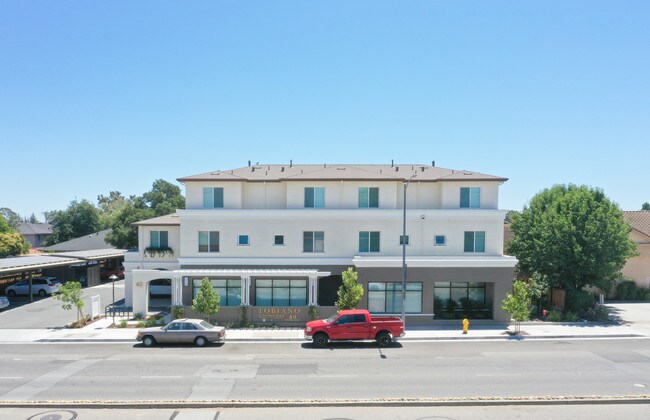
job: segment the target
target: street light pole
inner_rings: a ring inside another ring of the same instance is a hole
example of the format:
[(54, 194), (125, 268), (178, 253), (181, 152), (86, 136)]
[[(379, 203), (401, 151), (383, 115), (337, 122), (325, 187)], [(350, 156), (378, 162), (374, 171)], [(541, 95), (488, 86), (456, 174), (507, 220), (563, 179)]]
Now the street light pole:
[(112, 301), (113, 299), (112, 306), (112, 315), (113, 321), (112, 319), (112, 324), (115, 325), (115, 280), (119, 279), (118, 278), (115, 274), (112, 274), (109, 278), (112, 282)]
[(403, 225), (402, 248), (402, 308), (401, 317), (405, 325), (406, 321), (405, 316), (406, 284), (407, 273), (406, 260), (406, 206), (407, 188), (410, 182), (416, 175), (414, 173), (409, 179), (404, 181), (403, 186)]

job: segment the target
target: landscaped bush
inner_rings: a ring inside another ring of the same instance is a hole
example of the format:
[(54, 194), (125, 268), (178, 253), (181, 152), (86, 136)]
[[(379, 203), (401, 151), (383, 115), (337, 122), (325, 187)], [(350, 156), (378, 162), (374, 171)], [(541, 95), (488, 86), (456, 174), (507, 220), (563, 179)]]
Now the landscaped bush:
[(577, 313), (571, 311), (567, 311), (563, 313), (562, 317), (563, 321), (570, 322), (575, 322), (579, 321), (579, 317)]
[(561, 310), (555, 309), (556, 308), (552, 309), (548, 312), (547, 320), (551, 322), (558, 322), (562, 321), (562, 314)]
[(595, 298), (593, 294), (589, 292), (581, 290), (577, 290), (567, 290), (566, 293), (565, 302), (566, 310), (571, 312), (580, 313), (584, 312), (593, 307), (595, 303)]
[(597, 304), (592, 308), (591, 308), (582, 314), (582, 317), (588, 321), (593, 322), (607, 322), (609, 319), (609, 309), (604, 305)]
[(134, 318), (137, 320), (143, 320), (145, 316), (144, 317), (144, 313), (140, 312), (138, 312), (134, 314)]
[(648, 288), (642, 287), (638, 287), (636, 291), (637, 297), (636, 295), (636, 300), (641, 301), (650, 301), (650, 289)]
[(621, 300), (635, 300), (637, 297), (637, 286), (635, 282), (631, 280), (624, 280), (616, 285), (617, 298)]

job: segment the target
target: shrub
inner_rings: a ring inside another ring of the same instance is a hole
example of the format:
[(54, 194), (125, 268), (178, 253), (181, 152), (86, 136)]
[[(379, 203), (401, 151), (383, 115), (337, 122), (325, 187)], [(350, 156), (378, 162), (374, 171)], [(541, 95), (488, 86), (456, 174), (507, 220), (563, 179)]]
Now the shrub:
[(623, 300), (635, 300), (637, 296), (637, 286), (635, 282), (631, 280), (625, 280), (617, 284), (616, 289), (618, 299)]
[(241, 318), (240, 323), (241, 327), (245, 328), (249, 325), (248, 316), (248, 310), (247, 306), (242, 306), (241, 309)]
[(174, 306), (172, 309), (172, 313), (173, 319), (177, 319), (184, 318), (185, 312), (185, 308), (182, 306)]
[(559, 310), (555, 309), (551, 309), (548, 313), (547, 320), (551, 322), (560, 322), (562, 319), (562, 312)]
[(144, 328), (145, 326), (145, 322), (141, 320), (139, 320), (137, 324), (137, 327), (140, 328)]
[(609, 319), (609, 309), (604, 305), (597, 304), (592, 308), (582, 314), (582, 317), (589, 321), (594, 322), (607, 322)]
[(120, 328), (126, 328), (127, 326), (127, 321), (128, 320), (122, 319), (119, 324)]
[(650, 288), (638, 287), (636, 291), (637, 293), (636, 300), (641, 301), (650, 301)]
[(147, 328), (148, 327), (153, 327), (157, 325), (157, 320), (153, 318), (149, 318), (151, 319), (146, 320), (145, 324)]
[(565, 300), (566, 310), (578, 313), (581, 313), (593, 307), (595, 303), (595, 298), (593, 294), (589, 292), (581, 290), (577, 290), (567, 290)]
[(144, 319), (145, 316), (144, 315), (142, 312), (139, 312), (134, 314), (134, 318), (139, 321)]
[(318, 318), (319, 316), (319, 312), (317, 307), (315, 306), (309, 306), (308, 309), (308, 313), (311, 320), (314, 320)]
[(563, 321), (570, 322), (575, 322), (579, 321), (579, 317), (577, 313), (570, 311), (566, 311), (562, 316)]

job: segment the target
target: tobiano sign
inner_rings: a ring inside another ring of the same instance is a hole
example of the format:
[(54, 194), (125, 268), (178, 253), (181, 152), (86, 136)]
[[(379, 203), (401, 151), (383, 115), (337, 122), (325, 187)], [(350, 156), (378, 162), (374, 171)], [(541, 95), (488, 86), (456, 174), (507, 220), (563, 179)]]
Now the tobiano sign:
[(304, 308), (298, 307), (257, 307), (257, 316), (263, 320), (268, 319), (282, 321), (296, 321), (302, 318)]

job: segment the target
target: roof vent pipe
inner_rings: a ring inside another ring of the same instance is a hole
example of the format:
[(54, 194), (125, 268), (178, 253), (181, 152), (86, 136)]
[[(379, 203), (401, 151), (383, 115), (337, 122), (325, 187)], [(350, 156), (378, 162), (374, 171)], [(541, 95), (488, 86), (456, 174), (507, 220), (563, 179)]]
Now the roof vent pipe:
[(248, 161), (248, 165), (250, 168), (251, 164), (251, 162), (249, 159)]
[(291, 169), (292, 165), (292, 160), (290, 160), (290, 166), (289, 166)]
[(435, 167), (435, 160), (433, 160), (432, 163), (432, 167)]
[(394, 167), (394, 161), (395, 160), (391, 159), (391, 168)]

